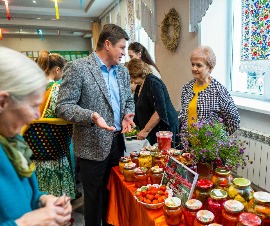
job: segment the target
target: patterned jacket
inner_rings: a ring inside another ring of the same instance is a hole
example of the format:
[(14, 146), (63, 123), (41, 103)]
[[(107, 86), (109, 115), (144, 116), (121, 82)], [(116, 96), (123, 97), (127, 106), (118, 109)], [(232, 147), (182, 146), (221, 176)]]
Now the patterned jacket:
[[(208, 121), (210, 117), (215, 119), (222, 118), (227, 130), (230, 134), (234, 133), (239, 127), (240, 120), (240, 116), (232, 98), (227, 89), (216, 80), (213, 77), (212, 80), (207, 88), (198, 94), (197, 111), (198, 119), (202, 119)], [(188, 120), (188, 106), (194, 95), (193, 88), (194, 82), (195, 84), (195, 79), (190, 81), (184, 85), (182, 93), (181, 102), (182, 108), (180, 114), (180, 119), (182, 123), (182, 128), (187, 128)]]
[[(56, 114), (61, 118), (74, 123), (73, 140), (74, 151), (76, 156), (86, 159), (100, 161), (105, 159), (109, 154), (113, 138), (113, 133), (100, 128), (93, 123), (91, 123), (91, 115), (93, 112), (97, 112), (104, 118), (108, 125), (114, 125), (114, 117), (113, 110), (106, 84), (99, 67), (94, 52), (87, 57), (79, 59), (69, 63), (65, 66), (63, 80), (60, 87), (59, 92), (56, 109)], [(127, 113), (134, 113), (134, 102), (130, 87), (130, 78), (126, 67), (119, 65), (117, 70), (117, 74), (116, 78), (119, 86), (120, 104), (120, 115), (122, 120)]]

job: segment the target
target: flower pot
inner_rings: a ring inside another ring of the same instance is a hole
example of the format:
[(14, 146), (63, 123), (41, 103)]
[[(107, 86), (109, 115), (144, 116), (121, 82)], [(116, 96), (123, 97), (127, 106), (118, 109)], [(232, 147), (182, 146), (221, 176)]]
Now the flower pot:
[(210, 180), (213, 172), (213, 163), (211, 163), (207, 164), (202, 162), (198, 162), (197, 165), (197, 173), (199, 174), (198, 179), (198, 180), (202, 179), (206, 179)]

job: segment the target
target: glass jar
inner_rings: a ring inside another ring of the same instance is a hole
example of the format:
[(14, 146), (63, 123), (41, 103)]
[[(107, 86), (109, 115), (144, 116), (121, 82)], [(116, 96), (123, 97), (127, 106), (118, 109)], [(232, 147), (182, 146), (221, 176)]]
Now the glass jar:
[(158, 149), (161, 151), (168, 151), (171, 147), (171, 145), (173, 133), (169, 131), (160, 131), (156, 133), (158, 144)]
[(256, 214), (250, 213), (241, 213), (239, 216), (239, 221), (237, 225), (238, 226), (259, 226), (261, 225), (261, 221), (260, 216), (259, 218)]
[(123, 174), (124, 166), (124, 164), (128, 163), (129, 161), (130, 163), (130, 158), (127, 156), (123, 156), (125, 157), (121, 157), (119, 161), (119, 169), (121, 174)]
[(207, 209), (207, 200), (210, 195), (210, 191), (212, 190), (213, 186), (213, 182), (209, 180), (205, 179), (202, 179), (197, 181), (194, 193), (195, 193), (195, 197), (196, 199), (201, 201), (203, 206), (202, 205), (202, 209)]
[(164, 172), (163, 168), (160, 168), (159, 166), (155, 166), (151, 168), (150, 177), (151, 184), (160, 184), (163, 176), (163, 170)]
[(134, 179), (135, 185), (138, 189), (139, 188), (143, 186), (146, 186), (148, 184), (148, 180), (147, 169), (146, 167), (139, 167), (134, 169)]
[(128, 162), (130, 163), (126, 163), (124, 166), (124, 170), (123, 171), (124, 177), (127, 182), (133, 182), (134, 180), (134, 170), (136, 166), (136, 164), (132, 162)]
[(199, 210), (201, 210), (202, 206), (202, 202), (196, 199), (189, 199), (185, 204), (184, 210), (183, 210), (185, 222), (185, 225), (189, 226), (193, 226), (194, 224), (195, 218), (196, 220), (196, 215)]
[(228, 192), (229, 199), (230, 198), (239, 201), (244, 204), (245, 210), (247, 210), (248, 204), (248, 202), (252, 199), (254, 191), (251, 187), (250, 184), (251, 184), (249, 180), (245, 178), (236, 178), (233, 180), (233, 184), (229, 187)]
[(212, 212), (214, 214), (215, 218), (215, 223), (217, 223), (221, 224), (222, 222), (222, 211), (224, 207), (224, 204), (227, 200), (227, 192), (223, 190), (219, 189), (214, 189), (210, 192), (210, 196), (208, 199), (208, 210)]
[(183, 160), (181, 155), (181, 151), (179, 150), (174, 150), (172, 153), (172, 157), (176, 159), (178, 161), (182, 163), (184, 162), (182, 162)]
[(150, 155), (150, 151), (141, 151), (140, 154), (139, 159), (138, 157), (139, 162), (139, 166), (141, 167), (145, 167), (149, 169), (152, 167), (152, 156)]
[(136, 151), (134, 151), (130, 153), (130, 157), (132, 162), (136, 164), (136, 167), (139, 167), (139, 160), (138, 160), (140, 153)]
[(211, 211), (205, 210), (201, 210), (197, 212), (195, 221), (194, 222), (194, 226), (201, 226), (208, 225), (212, 223), (213, 223), (214, 219), (214, 215)]
[(153, 158), (152, 161), (152, 166), (159, 166), (161, 168), (165, 168), (165, 155), (161, 154), (163, 153), (157, 152), (151, 157)]
[[(253, 195), (253, 200), (251, 200), (252, 203), (250, 207), (251, 207), (252, 211), (261, 218), (262, 222), (262, 226), (270, 226), (270, 193), (259, 191), (260, 192), (255, 192)], [(250, 212), (250, 209), (249, 210)]]
[(224, 204), (224, 208), (222, 211), (222, 225), (225, 226), (237, 226), (238, 220), (239, 215), (240, 215), (244, 208), (244, 205), (240, 202), (236, 200), (227, 200)]
[(228, 192), (228, 189), (231, 184), (232, 184), (233, 178), (230, 173), (230, 171), (224, 168), (217, 168), (211, 178), (211, 180), (213, 183), (215, 188), (220, 189), (222, 189)]
[(165, 218), (166, 223), (169, 225), (179, 225), (181, 221), (182, 217), (182, 210), (181, 201), (179, 198), (175, 197), (170, 197), (165, 200), (163, 210)]

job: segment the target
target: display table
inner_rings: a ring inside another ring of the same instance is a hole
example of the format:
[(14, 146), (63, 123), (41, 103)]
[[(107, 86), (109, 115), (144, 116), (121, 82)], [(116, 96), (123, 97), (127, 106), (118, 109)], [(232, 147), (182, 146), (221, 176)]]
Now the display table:
[(125, 140), (126, 150), (125, 156), (129, 156), (132, 151), (139, 151), (143, 148), (149, 146), (147, 145), (151, 145), (150, 144), (147, 139), (143, 140), (138, 140), (134, 139), (136, 140)]
[[(108, 188), (110, 191), (110, 196), (108, 209), (107, 222), (115, 226), (163, 226), (167, 225), (163, 213), (163, 207), (156, 210), (152, 210), (148, 209), (141, 204), (135, 200), (134, 195), (136, 188), (133, 182), (125, 182), (124, 177), (120, 172), (118, 166), (112, 168), (110, 177), (109, 179)], [(186, 225), (184, 223), (179, 225), (180, 226)]]

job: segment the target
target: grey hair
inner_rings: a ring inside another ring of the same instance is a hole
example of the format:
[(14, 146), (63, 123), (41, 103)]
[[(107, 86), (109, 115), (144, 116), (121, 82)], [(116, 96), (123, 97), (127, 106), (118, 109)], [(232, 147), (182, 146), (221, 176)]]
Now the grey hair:
[(213, 69), (215, 67), (216, 63), (216, 56), (212, 48), (208, 46), (199, 46), (193, 50), (191, 54), (190, 59), (191, 60), (195, 58), (200, 58), (204, 60), (207, 66), (211, 69)]
[(45, 86), (47, 82), (46, 77), (44, 73), (36, 63), (24, 55), (14, 50), (4, 47), (0, 47), (0, 91), (4, 91), (8, 92), (12, 96), (18, 99), (22, 99), (27, 96), (31, 94), (37, 90)]

